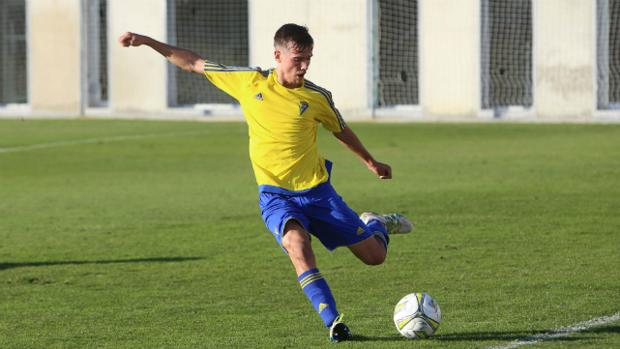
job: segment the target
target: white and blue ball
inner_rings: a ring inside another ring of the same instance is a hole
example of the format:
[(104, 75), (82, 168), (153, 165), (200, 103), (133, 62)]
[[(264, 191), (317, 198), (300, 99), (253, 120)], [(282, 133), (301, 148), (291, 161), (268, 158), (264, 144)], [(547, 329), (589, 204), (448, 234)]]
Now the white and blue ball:
[(402, 298), (397, 304), (394, 311), (394, 322), (397, 329), (404, 337), (412, 339), (423, 338), (427, 338), (433, 335), (437, 329), (441, 321), (441, 311), (439, 306), (431, 296), (422, 292), (409, 294)]

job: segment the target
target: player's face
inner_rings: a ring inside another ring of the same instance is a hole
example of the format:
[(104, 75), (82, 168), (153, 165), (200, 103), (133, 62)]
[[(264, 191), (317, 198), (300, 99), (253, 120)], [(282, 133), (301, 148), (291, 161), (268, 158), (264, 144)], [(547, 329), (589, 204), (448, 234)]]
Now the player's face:
[(312, 55), (313, 47), (309, 47), (303, 50), (299, 50), (294, 44), (289, 42), (287, 47), (276, 46), (274, 54), (276, 62), (278, 63), (276, 69), (279, 82), (284, 86), (290, 88), (300, 87), (303, 83), (303, 79), (309, 67)]

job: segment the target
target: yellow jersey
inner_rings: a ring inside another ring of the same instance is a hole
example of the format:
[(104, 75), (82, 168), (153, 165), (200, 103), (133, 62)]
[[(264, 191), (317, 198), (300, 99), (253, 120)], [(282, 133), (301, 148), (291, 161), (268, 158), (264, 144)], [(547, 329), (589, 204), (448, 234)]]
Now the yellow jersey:
[(274, 191), (297, 192), (307, 190), (327, 181), (329, 176), (324, 159), (319, 155), (317, 147), (317, 129), (319, 123), (332, 132), (340, 132), (347, 126), (335, 106), (329, 91), (305, 79), (301, 88), (287, 88), (279, 83), (275, 70), (262, 71), (258, 68), (224, 66), (206, 61), (204, 74), (214, 85), (234, 98), (239, 102), (248, 126), (250, 158), (257, 183), (262, 191)]

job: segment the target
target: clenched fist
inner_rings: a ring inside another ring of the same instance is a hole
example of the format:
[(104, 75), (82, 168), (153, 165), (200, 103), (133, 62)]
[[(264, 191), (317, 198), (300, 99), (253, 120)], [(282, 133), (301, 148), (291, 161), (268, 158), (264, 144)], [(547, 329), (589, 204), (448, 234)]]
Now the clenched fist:
[(118, 40), (121, 45), (125, 47), (134, 46), (139, 46), (147, 42), (148, 37), (134, 33), (130, 32), (125, 32), (120, 36)]

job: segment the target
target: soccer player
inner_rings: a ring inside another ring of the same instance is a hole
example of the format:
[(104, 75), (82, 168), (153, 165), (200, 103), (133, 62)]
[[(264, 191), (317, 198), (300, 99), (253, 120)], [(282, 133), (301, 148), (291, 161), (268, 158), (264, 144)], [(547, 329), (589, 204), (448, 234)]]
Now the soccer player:
[(164, 56), (173, 64), (185, 70), (206, 76), (213, 84), (240, 102), (248, 126), (250, 158), (258, 186), (260, 206), (264, 222), (293, 264), (301, 287), (329, 331), (329, 339), (335, 342), (350, 339), (350, 331), (343, 321), (327, 282), (319, 271), (311, 244), (311, 236), (316, 237), (329, 251), (344, 245), (365, 264), (376, 265), (383, 263), (386, 257), (390, 234), (410, 232), (412, 223), (400, 214), (381, 215), (367, 211), (358, 217), (336, 192), (330, 183), (331, 163), (320, 156), (317, 147), (317, 128), (320, 123), (362, 160), (369, 170), (381, 179), (390, 179), (392, 175), (390, 166), (374, 159), (355, 134), (346, 124), (335, 106), (330, 92), (305, 78), (313, 53), (313, 40), (306, 27), (294, 24), (285, 24), (276, 31), (274, 39), (274, 56), (277, 66), (271, 70), (233, 66), (226, 66), (205, 60), (192, 51), (171, 46), (143, 35), (127, 32), (120, 36), (119, 43), (125, 47), (147, 45)]

